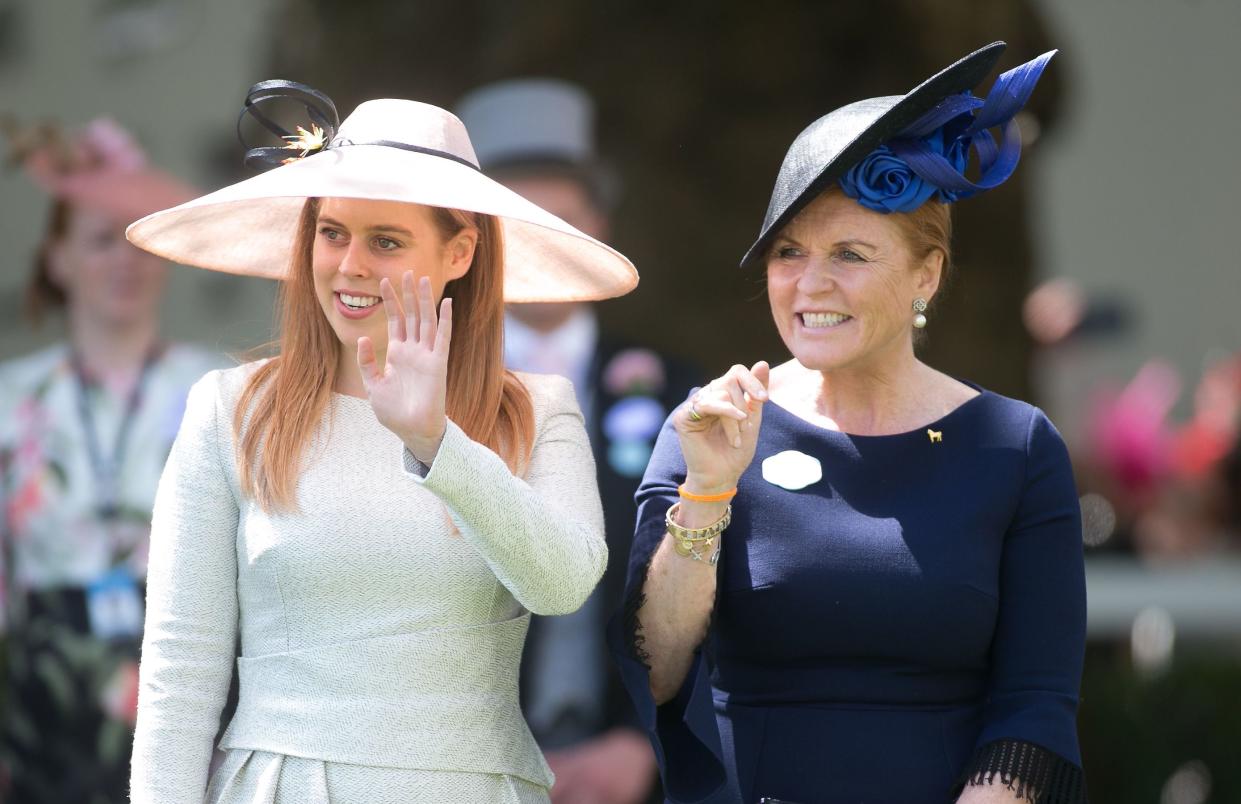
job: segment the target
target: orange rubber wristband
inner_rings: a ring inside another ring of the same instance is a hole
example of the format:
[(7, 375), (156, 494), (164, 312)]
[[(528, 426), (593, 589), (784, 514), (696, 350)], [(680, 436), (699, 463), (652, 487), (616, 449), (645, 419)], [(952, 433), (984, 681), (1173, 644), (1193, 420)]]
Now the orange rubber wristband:
[(683, 483), (678, 488), (678, 493), (681, 498), (689, 501), (706, 503), (730, 501), (737, 493), (737, 487), (722, 493), (707, 495), (701, 495), (693, 493), (687, 490)]

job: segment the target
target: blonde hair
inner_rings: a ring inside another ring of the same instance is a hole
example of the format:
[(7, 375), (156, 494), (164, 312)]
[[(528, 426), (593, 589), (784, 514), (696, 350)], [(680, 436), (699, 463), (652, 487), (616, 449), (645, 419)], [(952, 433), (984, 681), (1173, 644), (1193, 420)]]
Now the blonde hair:
[[(241, 488), (267, 510), (296, 509), (295, 486), (302, 455), (329, 402), (335, 383), (341, 344), (315, 296), (312, 262), (320, 199), (311, 198), (303, 206), (292, 251), (291, 270), (280, 291), (280, 330), (278, 355), (258, 368), (246, 383), (235, 410), (233, 427), (239, 446), (237, 461)], [(503, 247), (501, 223), (493, 216), (432, 206), (433, 220), (445, 241), (468, 226), (480, 233), (470, 269), (460, 278), (447, 283), (444, 294), (453, 298), (453, 339), (448, 361), (446, 413), (468, 436), (492, 449), (517, 473), (529, 459), (534, 435), (534, 415), (530, 394), (517, 377), (503, 366)]]

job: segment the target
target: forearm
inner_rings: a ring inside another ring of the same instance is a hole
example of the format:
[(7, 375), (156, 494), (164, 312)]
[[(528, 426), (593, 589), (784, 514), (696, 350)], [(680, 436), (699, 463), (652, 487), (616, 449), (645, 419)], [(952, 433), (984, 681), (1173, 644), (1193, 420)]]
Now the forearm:
[(554, 615), (572, 612), (579, 608), (596, 585), (606, 565), (607, 551), (593, 467), (587, 446), (581, 447), (575, 461), (564, 460), (565, 471), (547, 472), (532, 470), (529, 482), (515, 476), (494, 452), (468, 438), (455, 424), (451, 424), (429, 471), (422, 482), (447, 505), (455, 524), (520, 603), (533, 613)]
[[(716, 593), (716, 567), (708, 561), (696, 561), (677, 554), (672, 536), (666, 534), (652, 558), (644, 589), (645, 600), (637, 615), (650, 670), (651, 690), (656, 703), (662, 704), (675, 696), (692, 664), (695, 651), (706, 637)], [(683, 527), (696, 528), (708, 526), (723, 516), (725, 505), (717, 503), (695, 503), (684, 501), (680, 507), (678, 521)]]

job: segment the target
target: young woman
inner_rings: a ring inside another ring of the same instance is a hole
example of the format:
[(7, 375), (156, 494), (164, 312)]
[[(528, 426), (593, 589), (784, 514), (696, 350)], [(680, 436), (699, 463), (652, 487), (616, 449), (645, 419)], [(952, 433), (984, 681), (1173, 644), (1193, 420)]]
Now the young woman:
[(227, 756), (206, 791), (210, 802), (546, 801), (552, 778), (519, 712), (516, 676), (529, 615), (571, 612), (585, 600), (604, 570), (606, 551), (591, 452), (570, 384), (560, 377), (511, 374), (501, 365), (503, 301), (602, 298), (631, 290), (638, 277), (627, 259), (482, 176), (461, 122), (440, 108), (405, 100), (371, 101), (360, 106), (335, 133), (331, 102), (306, 87), (269, 82), (253, 89), (247, 107), (279, 97), (299, 97), (319, 124), (297, 142), (290, 164), (134, 224), (128, 236), (144, 248), (204, 267), (283, 278), (280, 354), (270, 360), (212, 374), (195, 387), (156, 502), (132, 787), (134, 802), (202, 802), (214, 732), (240, 637), (239, 704), (222, 744)]

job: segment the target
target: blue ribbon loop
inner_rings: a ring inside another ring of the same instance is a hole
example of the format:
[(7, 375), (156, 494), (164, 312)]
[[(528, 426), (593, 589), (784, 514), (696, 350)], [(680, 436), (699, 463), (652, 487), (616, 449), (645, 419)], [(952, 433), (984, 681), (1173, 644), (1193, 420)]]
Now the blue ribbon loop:
[[(906, 165), (913, 174), (936, 189), (942, 201), (952, 202), (998, 186), (1012, 175), (1020, 158), (1021, 148), (1020, 130), (1013, 118), (1024, 107), (1046, 66), (1057, 51), (1053, 50), (1000, 75), (984, 101), (967, 92), (946, 98), (903, 130), (900, 135), (881, 146)], [(971, 149), (978, 155), (979, 178), (972, 182), (965, 174)], [(999, 143), (989, 129), (1000, 128)], [(856, 180), (851, 176), (841, 186), (847, 188)], [(913, 211), (897, 207), (901, 211)]]
[[(958, 200), (998, 186), (1008, 179), (1016, 168), (1021, 152), (1020, 130), (1013, 118), (1024, 107), (1047, 64), (1055, 54), (1054, 50), (1001, 74), (984, 101), (966, 93), (947, 99), (888, 144), (893, 153), (907, 163), (916, 175), (940, 188), (948, 200)], [(972, 182), (942, 155), (927, 145), (923, 139), (937, 128), (949, 125), (956, 117), (977, 109), (972, 120), (954, 139), (975, 150), (978, 156), (980, 178)], [(1001, 138), (998, 145), (988, 129), (1001, 128)]]

